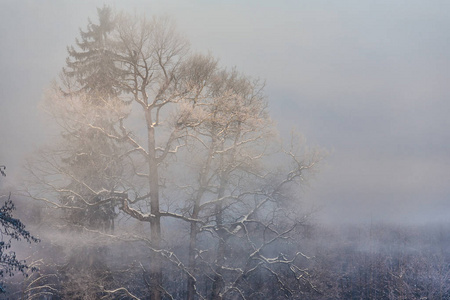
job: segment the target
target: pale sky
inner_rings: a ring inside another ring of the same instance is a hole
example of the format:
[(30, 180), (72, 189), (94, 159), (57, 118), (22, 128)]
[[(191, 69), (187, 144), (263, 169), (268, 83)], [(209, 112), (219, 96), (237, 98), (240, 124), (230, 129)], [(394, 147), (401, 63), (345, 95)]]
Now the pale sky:
[(45, 138), (47, 126), (37, 108), (43, 92), (65, 63), (66, 49), (86, 26), (88, 17), (96, 21), (96, 9), (105, 3), (130, 12), (168, 15), (175, 19), (180, 29), (189, 39), (194, 50), (218, 57), (223, 66), (235, 67), (249, 75), (266, 80), (270, 112), (284, 135), (293, 128), (305, 134), (308, 143), (331, 150), (325, 164), (303, 196), (303, 200), (321, 207), (316, 219), (323, 221), (399, 221), (412, 223), (445, 220), (450, 218), (450, 64), (450, 0), (330, 1), (151, 1), (147, 0), (99, 1), (17, 1), (1, 0), (0, 5), (0, 114), (0, 164), (6, 164), (11, 175), (19, 172), (20, 160)]

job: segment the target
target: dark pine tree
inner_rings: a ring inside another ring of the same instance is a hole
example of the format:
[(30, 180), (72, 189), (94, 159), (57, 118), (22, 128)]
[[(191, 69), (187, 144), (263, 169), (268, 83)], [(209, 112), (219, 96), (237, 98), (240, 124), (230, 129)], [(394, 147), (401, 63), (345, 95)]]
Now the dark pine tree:
[[(11, 199), (11, 195), (9, 195), (3, 206), (0, 207), (0, 277), (9, 276), (13, 276), (16, 271), (21, 272), (24, 276), (28, 276), (26, 272), (29, 268), (29, 265), (23, 260), (18, 259), (15, 252), (10, 250), (13, 240), (21, 241), (22, 239), (30, 243), (35, 242), (39, 242), (39, 239), (31, 235), (30, 232), (25, 229), (25, 225), (18, 219), (13, 217), (12, 213), (15, 209), (15, 206)], [(0, 166), (0, 173), (2, 176), (6, 176), (5, 170), (6, 166)], [(0, 294), (5, 292), (4, 284), (0, 282)], [(32, 267), (32, 271), (36, 271), (36, 269)]]

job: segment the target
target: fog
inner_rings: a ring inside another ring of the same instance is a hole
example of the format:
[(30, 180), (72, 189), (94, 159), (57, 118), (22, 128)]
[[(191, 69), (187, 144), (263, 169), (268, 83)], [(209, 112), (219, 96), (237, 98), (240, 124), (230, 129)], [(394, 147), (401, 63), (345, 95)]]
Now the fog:
[[(167, 16), (175, 20), (178, 29), (190, 43), (193, 52), (210, 53), (227, 70), (235, 69), (264, 82), (268, 111), (285, 142), (289, 140), (292, 129), (305, 136), (307, 146), (327, 154), (316, 171), (308, 175), (308, 184), (303, 186), (299, 195), (310, 220), (317, 228), (318, 236), (326, 237), (330, 227), (342, 228), (343, 241), (352, 239), (351, 226), (355, 225), (366, 233), (375, 228), (380, 232), (390, 232), (384, 224), (390, 224), (405, 236), (416, 236), (418, 241), (423, 241), (429, 232), (438, 234), (450, 217), (449, 187), (450, 171), (450, 122), (448, 116), (450, 109), (450, 40), (448, 32), (450, 25), (450, 2), (441, 0), (421, 1), (245, 1), (85, 1), (2, 1), (0, 8), (1, 39), (0, 62), (0, 111), (1, 115), (0, 138), (0, 165), (7, 165), (7, 176), (0, 181), (1, 190), (14, 190), (24, 183), (24, 163), (41, 147), (58, 143), (59, 130), (47, 115), (43, 102), (44, 94), (66, 63), (67, 49), (86, 27), (88, 18), (96, 23), (97, 9), (107, 3), (117, 11), (139, 14)], [(390, 242), (377, 237), (370, 241), (362, 240), (353, 250), (374, 242), (374, 253), (382, 253)], [(28, 200), (24, 200), (17, 212), (33, 223)], [(304, 247), (312, 252), (325, 248), (321, 238)], [(41, 233), (42, 239), (62, 233)], [(339, 238), (332, 238), (330, 244), (339, 245)], [(413, 249), (419, 243), (411, 237)]]
[[(327, 221), (363, 221), (369, 219), (406, 222), (423, 222), (447, 219), (450, 209), (445, 198), (450, 192), (446, 181), (449, 177), (449, 120), (447, 116), (449, 89), (449, 41), (446, 30), (450, 24), (447, 1), (399, 1), (394, 4), (388, 1), (345, 1), (338, 4), (325, 1), (288, 1), (282, 4), (267, 2), (185, 3), (181, 1), (131, 1), (125, 2), (108, 2), (120, 9), (172, 16), (191, 43), (193, 48), (203, 52), (210, 51), (224, 66), (235, 67), (247, 74), (266, 80), (270, 111), (282, 132), (288, 132), (294, 127), (306, 136), (308, 142), (332, 150), (326, 165), (312, 185), (307, 198), (323, 207), (317, 218)], [(45, 124), (37, 109), (44, 90), (57, 75), (67, 57), (66, 46), (71, 45), (88, 18), (95, 18), (95, 6), (101, 6), (103, 2), (79, 1), (72, 3), (3, 1), (1, 13), (2, 32), (1, 77), (2, 144), (1, 159), (12, 173), (18, 173), (22, 157), (47, 137)]]

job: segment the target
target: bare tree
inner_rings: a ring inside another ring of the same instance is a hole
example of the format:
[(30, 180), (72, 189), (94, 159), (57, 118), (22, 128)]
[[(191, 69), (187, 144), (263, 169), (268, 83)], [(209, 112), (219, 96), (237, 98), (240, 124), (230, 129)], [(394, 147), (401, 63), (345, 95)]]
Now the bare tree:
[[(197, 297), (219, 299), (232, 290), (237, 288), (236, 284), (242, 280), (231, 276), (225, 283), (223, 271), (234, 269), (227, 262), (227, 248), (232, 248), (229, 241), (236, 237), (246, 236), (245, 242), (250, 241), (249, 253), (239, 254), (245, 256), (255, 252), (254, 240), (259, 234), (256, 229), (276, 232), (274, 224), (280, 223), (280, 219), (276, 219), (274, 211), (280, 210), (281, 191), (299, 179), (304, 179), (304, 172), (311, 169), (321, 158), (319, 153), (302, 154), (302, 158), (308, 161), (299, 161), (295, 153), (289, 151), (285, 154), (292, 159), (293, 168), (283, 171), (274, 172), (264, 165), (271, 156), (275, 156), (280, 147), (273, 138), (273, 127), (267, 112), (262, 90), (262, 86), (235, 71), (216, 70), (210, 77), (210, 83), (201, 87), (201, 93), (196, 95), (194, 103), (180, 114), (182, 118), (177, 121), (178, 126), (185, 126), (188, 132), (187, 138), (190, 158), (187, 168), (191, 174), (199, 174), (182, 186), (183, 194), (189, 196), (179, 209), (185, 220), (190, 222), (190, 228), (187, 299), (193, 299)], [(199, 292), (197, 278), (200, 274), (197, 261), (208, 269), (213, 270), (211, 295)], [(211, 234), (217, 241), (217, 249), (201, 249), (196, 241), (201, 233)], [(264, 248), (271, 244), (276, 244), (278, 240), (286, 239), (298, 224), (306, 220), (292, 220), (291, 228), (285, 232), (280, 231), (272, 241), (259, 247)], [(265, 223), (257, 217), (260, 213), (268, 214), (273, 213), (271, 221)], [(272, 260), (272, 266), (276, 263), (292, 266), (295, 260), (286, 260)], [(203, 252), (215, 252), (212, 262), (201, 256)], [(195, 72), (203, 69), (190, 66), (191, 76), (200, 77)], [(245, 276), (239, 264), (234, 268), (240, 276)], [(241, 261), (244, 265), (255, 259), (252, 255), (247, 261)], [(246, 231), (247, 221), (252, 229)], [(214, 65), (210, 59), (207, 65)]]

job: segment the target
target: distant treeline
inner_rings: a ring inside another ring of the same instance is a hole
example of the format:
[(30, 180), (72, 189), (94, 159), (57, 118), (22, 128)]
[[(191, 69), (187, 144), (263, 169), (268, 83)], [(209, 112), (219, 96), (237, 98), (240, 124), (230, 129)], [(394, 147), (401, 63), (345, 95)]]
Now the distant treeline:
[(413, 226), (380, 224), (370, 225), (349, 225), (338, 227), (322, 227), (312, 228), (308, 237), (302, 245), (308, 247), (315, 257), (312, 261), (311, 272), (315, 284), (320, 293), (309, 295), (304, 299), (450, 299), (450, 231), (450, 224)]
[[(252, 290), (247, 292), (246, 299), (304, 299), (450, 299), (450, 254), (448, 250), (450, 245), (450, 226), (446, 224), (429, 226), (410, 226), (373, 224), (336, 226), (312, 225), (302, 227), (297, 233), (296, 239), (288, 241), (272, 251), (279, 253), (290, 252), (293, 248), (302, 249), (304, 255), (297, 265), (303, 268), (306, 281), (297, 281), (290, 276), (291, 270), (280, 265), (272, 270), (261, 269), (247, 278), (242, 278)], [(28, 278), (14, 277), (6, 280), (7, 292), (6, 297), (26, 299), (115, 299), (119, 294), (122, 299), (148, 299), (148, 283), (146, 279), (149, 265), (148, 256), (148, 248), (141, 240), (132, 243), (100, 237), (94, 233), (90, 235), (84, 233), (66, 240), (61, 235), (59, 243), (42, 242), (33, 246), (32, 265), (40, 268), (39, 272), (31, 273)], [(163, 283), (174, 299), (185, 299), (187, 294), (184, 275), (180, 268), (167, 260), (162, 263), (166, 275), (163, 279)], [(205, 265), (200, 265), (202, 277), (196, 278), (198, 287), (203, 295), (210, 295), (212, 290), (211, 277), (215, 274)], [(132, 296), (118, 290), (114, 296), (99, 292), (99, 286), (106, 288), (121, 283)], [(240, 244), (234, 244), (228, 250), (227, 256), (240, 261)], [(174, 246), (180, 254), (188, 246), (181, 238), (179, 244)], [(285, 280), (283, 285), (273, 279), (272, 272), (276, 272)], [(75, 263), (84, 259), (84, 264)], [(179, 256), (180, 261), (186, 258)]]

